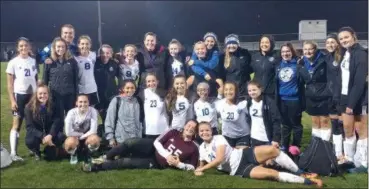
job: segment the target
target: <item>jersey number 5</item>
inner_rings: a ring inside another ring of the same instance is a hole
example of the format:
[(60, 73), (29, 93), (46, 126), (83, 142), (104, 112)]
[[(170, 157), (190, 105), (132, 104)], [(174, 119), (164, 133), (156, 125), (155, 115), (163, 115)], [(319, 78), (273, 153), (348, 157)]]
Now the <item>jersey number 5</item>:
[(179, 149), (175, 149), (177, 148), (172, 144), (170, 144), (167, 149), (172, 155), (178, 156), (183, 153), (181, 152), (183, 151), (180, 151)]
[(179, 110), (183, 110), (187, 107), (185, 107), (185, 103), (183, 102), (181, 102), (177, 105), (179, 105)]

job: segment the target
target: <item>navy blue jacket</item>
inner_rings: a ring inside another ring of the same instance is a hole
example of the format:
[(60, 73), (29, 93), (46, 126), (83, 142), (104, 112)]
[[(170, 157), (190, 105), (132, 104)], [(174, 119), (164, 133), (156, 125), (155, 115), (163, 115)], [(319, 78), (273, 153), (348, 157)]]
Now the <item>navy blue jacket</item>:
[(297, 63), (303, 67), (301, 68), (308, 72), (310, 77), (307, 77), (305, 81), (306, 85), (305, 88), (305, 94), (306, 98), (308, 98), (318, 100), (325, 100), (331, 97), (331, 94), (328, 88), (327, 63), (326, 59), (324, 54), (323, 54), (319, 51), (318, 50), (314, 56), (314, 63), (311, 65), (307, 58), (300, 59)]
[[(46, 59), (46, 58), (50, 57), (51, 53), (51, 47), (52, 43), (49, 44), (40, 51), (40, 55), (39, 53), (41, 63), (44, 63)], [(77, 47), (76, 43), (72, 42), (74, 43), (72, 43), (68, 45), (68, 49), (73, 56), (76, 56), (78, 51), (78, 47)]]

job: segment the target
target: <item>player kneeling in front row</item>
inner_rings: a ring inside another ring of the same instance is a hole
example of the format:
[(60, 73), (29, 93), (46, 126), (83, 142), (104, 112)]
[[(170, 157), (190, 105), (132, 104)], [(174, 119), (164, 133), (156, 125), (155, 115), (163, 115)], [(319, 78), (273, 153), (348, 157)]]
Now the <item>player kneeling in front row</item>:
[[(163, 134), (156, 139), (148, 138), (132, 138), (128, 139), (123, 143), (111, 149), (106, 155), (104, 162), (100, 164), (93, 164), (87, 163), (82, 166), (82, 170), (86, 172), (94, 172), (103, 170), (122, 169), (162, 169), (171, 167), (186, 170), (194, 170), (197, 165), (199, 156), (198, 148), (194, 141), (197, 123), (191, 119), (186, 124), (182, 132), (175, 129), (172, 129)], [(116, 156), (120, 156), (120, 159), (115, 159)]]
[[(235, 149), (230, 146), (222, 135), (212, 135), (210, 123), (205, 122), (199, 123), (199, 135), (204, 141), (200, 147), (200, 166), (195, 171), (195, 175), (199, 176), (202, 175), (205, 170), (215, 167), (223, 171), (230, 172), (230, 175), (236, 175), (242, 177), (257, 179), (272, 179), (283, 182), (307, 184), (307, 185), (314, 184), (321, 188), (323, 183), (320, 179), (312, 178), (317, 175), (304, 175), (303, 173), (291, 159), (283, 152), (271, 145), (265, 145), (243, 149)], [(282, 167), (293, 173), (281, 172), (271, 169), (263, 167), (260, 165), (271, 159), (272, 159)], [(302, 177), (307, 176), (311, 177), (310, 179)]]
[(67, 152), (71, 155), (70, 162), (72, 164), (78, 164), (78, 158), (76, 152), (78, 148), (82, 154), (84, 161), (89, 161), (91, 153), (98, 150), (100, 143), (100, 139), (97, 135), (97, 111), (94, 107), (89, 107), (89, 103), (88, 96), (83, 94), (78, 95), (76, 105), (77, 107), (70, 110), (67, 115), (65, 119), (65, 132), (68, 138), (65, 140), (64, 147)]

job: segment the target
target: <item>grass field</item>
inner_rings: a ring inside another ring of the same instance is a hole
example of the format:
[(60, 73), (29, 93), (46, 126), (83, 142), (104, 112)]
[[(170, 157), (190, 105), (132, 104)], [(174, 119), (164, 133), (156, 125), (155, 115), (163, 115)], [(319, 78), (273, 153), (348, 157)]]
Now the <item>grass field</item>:
[[(21, 132), (18, 153), (25, 158), (25, 162), (21, 163), (14, 163), (9, 167), (1, 171), (1, 188), (33, 188), (37, 187), (50, 188), (302, 188), (308, 186), (293, 184), (279, 183), (272, 181), (260, 181), (229, 176), (215, 171), (206, 172), (204, 176), (200, 177), (194, 176), (193, 172), (188, 172), (173, 170), (123, 170), (94, 173), (85, 173), (80, 170), (80, 164), (74, 166), (70, 165), (67, 159), (60, 162), (50, 162), (42, 161), (36, 162), (32, 157), (28, 157), (28, 151), (24, 143), (25, 131), (24, 125)], [(1, 141), (8, 150), (9, 148), (9, 133), (11, 126), (12, 119), (9, 107), (10, 105), (7, 93), (6, 84), (6, 76), (5, 71), (7, 63), (1, 63)], [(346, 180), (340, 177), (334, 178), (323, 178), (324, 182), (328, 188), (368, 188), (368, 174), (357, 174), (355, 175), (345, 175)], [(305, 147), (308, 143), (311, 131), (309, 118), (305, 113), (303, 117), (304, 133), (303, 143)]]

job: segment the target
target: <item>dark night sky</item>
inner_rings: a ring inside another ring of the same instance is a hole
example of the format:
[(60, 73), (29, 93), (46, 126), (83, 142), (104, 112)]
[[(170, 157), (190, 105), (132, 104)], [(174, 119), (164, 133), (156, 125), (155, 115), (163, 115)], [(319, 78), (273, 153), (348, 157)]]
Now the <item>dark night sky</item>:
[[(113, 44), (111, 45), (141, 42), (144, 33), (150, 31), (157, 32), (160, 41), (166, 44), (172, 37), (188, 43), (198, 40), (208, 31), (214, 31), (223, 42), (224, 36), (232, 32), (245, 35), (267, 33), (271, 34), (290, 33), (298, 33), (298, 24), (300, 20), (313, 19), (328, 19), (328, 31), (336, 31), (339, 27), (348, 25), (353, 27), (358, 32), (368, 32), (368, 2), (363, 0), (327, 1), (312, 0), (310, 1), (188, 1), (144, 1), (140, 2), (122, 1), (105, 1), (101, 2), (103, 29), (103, 42)], [(49, 42), (58, 35), (60, 26), (65, 23), (70, 23), (76, 27), (77, 35), (88, 34), (97, 44), (97, 1), (78, 1), (74, 2), (68, 1), (1, 1), (1, 41), (14, 41), (20, 36), (25, 36), (36, 42)]]

